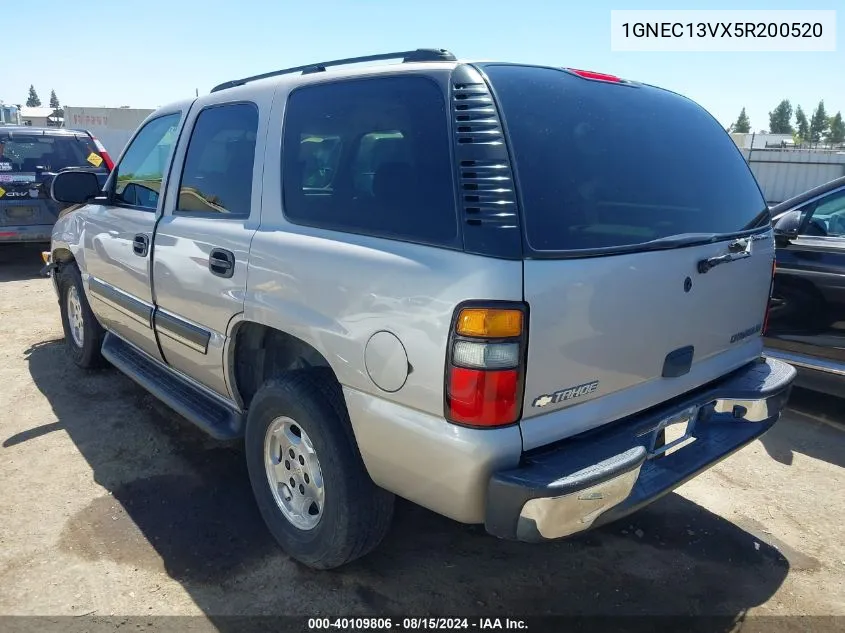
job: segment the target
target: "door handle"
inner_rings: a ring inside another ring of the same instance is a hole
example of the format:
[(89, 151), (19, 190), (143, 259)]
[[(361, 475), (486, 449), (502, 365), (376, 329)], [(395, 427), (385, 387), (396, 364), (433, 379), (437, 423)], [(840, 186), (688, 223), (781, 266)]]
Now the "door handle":
[(712, 257), (699, 261), (697, 267), (699, 273), (704, 274), (713, 268), (721, 264), (747, 258), (751, 256), (751, 241), (746, 239), (741, 239), (733, 242), (729, 245), (727, 254)]
[(219, 248), (215, 248), (211, 250), (209, 257), (209, 269), (214, 275), (225, 278), (230, 278), (233, 276), (235, 267), (235, 257), (233, 253), (227, 250)]
[(136, 234), (133, 240), (133, 250), (135, 254), (142, 257), (146, 257), (149, 251), (149, 237), (145, 234)]

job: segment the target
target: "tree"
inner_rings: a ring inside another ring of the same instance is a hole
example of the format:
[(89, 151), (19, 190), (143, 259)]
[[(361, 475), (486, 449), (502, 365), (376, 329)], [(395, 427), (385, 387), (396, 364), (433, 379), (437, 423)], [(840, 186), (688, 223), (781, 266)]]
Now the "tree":
[(746, 112), (745, 108), (743, 107), (736, 122), (732, 126), (732, 131), (738, 133), (749, 133), (751, 130), (751, 124)]
[(790, 101), (784, 98), (773, 111), (769, 112), (770, 125), (769, 128), (771, 134), (792, 134), (793, 130), (790, 122), (793, 110)]
[(29, 89), (29, 95), (25, 105), (28, 107), (39, 107), (42, 105), (40, 100), (32, 84)]
[(839, 144), (845, 142), (845, 123), (843, 123), (843, 119), (841, 113), (837, 112), (835, 116), (831, 117), (829, 124), (829, 130), (827, 138), (828, 142), (832, 144)]
[(795, 115), (797, 130), (797, 135), (800, 141), (804, 141), (809, 140), (810, 136), (809, 129), (809, 124), (806, 115), (800, 105), (796, 109)]
[(811, 141), (817, 144), (826, 133), (829, 125), (829, 123), (824, 104), (822, 99), (817, 107), (812, 116), (810, 122), (810, 127), (809, 132)]
[(60, 104), (59, 100), (56, 95), (55, 90), (51, 90), (49, 106), (55, 110), (60, 108)]

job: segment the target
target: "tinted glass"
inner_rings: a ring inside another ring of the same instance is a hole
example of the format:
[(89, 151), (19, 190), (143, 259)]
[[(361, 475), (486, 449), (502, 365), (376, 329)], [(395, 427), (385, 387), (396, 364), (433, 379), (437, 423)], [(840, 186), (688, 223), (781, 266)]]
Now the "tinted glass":
[(84, 167), (106, 171), (106, 166), (92, 140), (88, 136), (27, 134), (11, 133), (0, 131), (0, 174), (34, 174), (38, 172), (48, 172), (53, 173), (68, 167)]
[(446, 106), (441, 89), (431, 80), (421, 77), (404, 76), (349, 81), (311, 86), (297, 90), (290, 96), (286, 115), (283, 154), (283, 186), (285, 215), (294, 222), (327, 228), (441, 245), (454, 245), (457, 239), (457, 223), (451, 167)]
[(803, 235), (838, 237), (845, 236), (845, 191), (840, 191), (818, 201), (814, 206), (811, 216), (801, 232)]
[(754, 226), (767, 207), (746, 163), (728, 135), (708, 113), (689, 100), (663, 90), (587, 80), (559, 70), (532, 67), (485, 65), (506, 120), (519, 183), (528, 242), (534, 250), (572, 250), (634, 245), (664, 237), (688, 233), (734, 233)]
[(181, 114), (172, 114), (157, 118), (147, 123), (130, 144), (116, 168), (115, 199), (118, 204), (124, 204), (154, 210), (157, 205), (164, 172), (175, 140)]
[(177, 211), (181, 213), (210, 213), (220, 217), (246, 217), (250, 214), (256, 139), (258, 124), (258, 111), (255, 105), (242, 103), (212, 107), (201, 112), (197, 118), (188, 147), (181, 182)]

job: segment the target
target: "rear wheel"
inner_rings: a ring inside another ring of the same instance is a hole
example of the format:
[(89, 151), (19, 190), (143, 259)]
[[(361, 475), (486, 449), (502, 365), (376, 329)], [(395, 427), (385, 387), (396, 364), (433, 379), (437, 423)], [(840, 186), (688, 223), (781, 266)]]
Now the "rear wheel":
[(101, 353), (101, 347), (105, 331), (96, 319), (86, 298), (79, 270), (75, 264), (67, 264), (59, 271), (57, 282), (59, 294), (61, 318), (68, 353), (74, 363), (83, 368), (94, 368), (103, 366), (106, 362)]
[(319, 369), (292, 372), (264, 384), (253, 399), (249, 409), (245, 442), (246, 455), (251, 483), (261, 513), (271, 533), (287, 553), (304, 564), (317, 569), (335, 568), (366, 554), (378, 545), (389, 529), (393, 505), (393, 495), (375, 485), (368, 476), (356, 446), (340, 388), (330, 373)]

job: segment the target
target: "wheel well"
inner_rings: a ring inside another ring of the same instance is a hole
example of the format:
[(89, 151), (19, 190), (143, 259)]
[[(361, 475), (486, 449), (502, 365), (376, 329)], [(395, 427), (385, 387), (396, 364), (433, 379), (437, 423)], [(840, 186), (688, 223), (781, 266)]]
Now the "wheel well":
[(248, 322), (239, 326), (235, 334), (234, 367), (235, 387), (245, 408), (247, 408), (258, 389), (266, 380), (287, 371), (317, 367), (326, 367), (336, 377), (325, 357), (309, 344), (296, 337), (276, 329), (258, 323)]
[(53, 251), (52, 256), (54, 262), (59, 263), (68, 263), (74, 261), (73, 255), (70, 250), (65, 248), (59, 247)]

